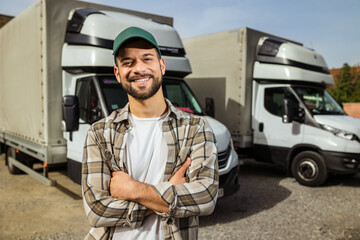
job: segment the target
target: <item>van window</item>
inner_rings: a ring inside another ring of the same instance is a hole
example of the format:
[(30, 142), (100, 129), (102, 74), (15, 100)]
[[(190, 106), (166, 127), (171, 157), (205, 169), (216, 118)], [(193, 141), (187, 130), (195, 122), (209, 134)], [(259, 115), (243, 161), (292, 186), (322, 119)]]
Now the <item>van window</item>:
[(341, 107), (330, 95), (325, 89), (321, 88), (312, 87), (306, 86), (295, 86), (293, 88), (299, 97), (304, 103), (310, 112), (314, 115), (345, 115), (345, 113)]
[(100, 116), (96, 116), (95, 111), (99, 114), (101, 114), (100, 108), (100, 104), (97, 92), (91, 79), (78, 79), (76, 85), (76, 89), (75, 93), (78, 98), (79, 102), (79, 116), (84, 122), (88, 123), (92, 123), (102, 117)]
[(184, 95), (182, 92), (181, 86), (177, 84), (166, 84), (165, 89), (168, 98), (169, 98), (173, 105), (177, 107), (180, 106), (184, 105), (185, 107), (185, 104), (182, 104), (185, 102)]
[(90, 86), (90, 85), (89, 81), (79, 80), (78, 79), (76, 86), (76, 96), (78, 97), (79, 103), (79, 111), (80, 119), (81, 119), (86, 122), (87, 118), (88, 100), (88, 94)]
[(296, 98), (287, 88), (283, 87), (278, 87), (276, 88), (266, 88), (265, 90), (264, 105), (266, 110), (272, 114), (276, 115), (277, 116), (282, 117), (283, 113), (283, 109), (282, 109), (284, 97), (289, 98), (293, 101), (298, 103), (298, 101)]
[(264, 105), (266, 110), (272, 114), (276, 115), (277, 116), (282, 117), (282, 105), (283, 103), (285, 90), (284, 87), (280, 87), (282, 88), (266, 88), (265, 91)]
[(203, 115), (202, 110), (198, 102), (193, 94), (187, 86), (184, 81), (179, 81), (168, 79), (164, 79), (163, 84), (163, 89), (165, 97), (170, 100), (171, 103), (177, 108), (183, 111), (196, 114), (199, 115)]
[[(202, 115), (202, 110), (195, 97), (187, 86), (184, 81), (180, 80), (175, 80), (164, 77), (162, 86), (165, 97), (177, 108), (183, 111), (192, 113)], [(128, 103), (128, 97), (126, 92), (122, 87), (117, 81), (114, 75), (110, 76), (98, 76), (97, 78), (109, 113), (117, 109), (122, 108)]]
[(99, 77), (99, 81), (103, 95), (105, 98), (106, 105), (109, 112), (110, 113), (115, 110), (121, 108), (123, 108), (128, 102), (128, 98), (127, 94), (123, 89), (120, 83), (118, 83), (115, 77)]

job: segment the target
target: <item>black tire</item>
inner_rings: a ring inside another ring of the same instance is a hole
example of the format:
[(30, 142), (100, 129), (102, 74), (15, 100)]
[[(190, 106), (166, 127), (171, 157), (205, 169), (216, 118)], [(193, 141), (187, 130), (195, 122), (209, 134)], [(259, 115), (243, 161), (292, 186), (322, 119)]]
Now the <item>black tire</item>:
[(310, 187), (321, 186), (327, 180), (328, 174), (325, 161), (323, 157), (319, 153), (312, 151), (305, 151), (296, 155), (291, 165), (291, 170), (292, 174), (299, 183), (306, 186), (312, 186)]
[[(8, 169), (11, 174), (19, 174), (23, 172), (18, 168), (12, 164), (10, 163), (9, 159), (7, 159), (7, 163)], [(7, 150), (7, 158), (11, 157), (15, 159), (16, 159), (16, 152), (14, 148), (10, 147), (8, 147)]]

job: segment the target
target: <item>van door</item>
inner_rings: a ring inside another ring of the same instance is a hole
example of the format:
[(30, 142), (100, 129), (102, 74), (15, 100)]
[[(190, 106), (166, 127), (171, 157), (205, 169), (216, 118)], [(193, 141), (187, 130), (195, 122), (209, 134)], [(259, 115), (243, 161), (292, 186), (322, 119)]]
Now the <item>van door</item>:
[(289, 98), (294, 101), (298, 101), (294, 95), (290, 92), (286, 86), (282, 85), (277, 85), (259, 84), (257, 90), (258, 88), (256, 103), (254, 107), (253, 117), (254, 137), (255, 156), (257, 160), (262, 161), (275, 163), (278, 165), (286, 167), (286, 159), (290, 149), (297, 144), (302, 143), (303, 139), (303, 124), (295, 121), (289, 124), (282, 123), (282, 106), (284, 98)]
[(79, 117), (80, 115), (79, 124), (79, 130), (71, 133), (73, 138), (70, 138), (70, 135), (66, 134), (67, 144), (68, 174), (69, 176), (74, 182), (80, 183), (81, 177), (81, 168), (83, 149), (84, 144), (87, 133), (91, 124), (96, 121), (104, 117), (103, 111), (100, 106), (99, 96), (95, 86), (94, 80), (90, 77), (86, 78), (78, 79), (76, 83), (75, 94), (78, 98), (79, 102)]

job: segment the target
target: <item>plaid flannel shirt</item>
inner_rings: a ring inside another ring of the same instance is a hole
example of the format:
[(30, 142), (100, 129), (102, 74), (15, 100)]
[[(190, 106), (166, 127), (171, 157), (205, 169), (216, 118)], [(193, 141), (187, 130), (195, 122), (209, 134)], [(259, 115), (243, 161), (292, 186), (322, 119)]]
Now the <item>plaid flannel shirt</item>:
[[(197, 239), (199, 222), (198, 216), (211, 214), (215, 207), (218, 194), (218, 167), (216, 142), (215, 137), (208, 123), (203, 117), (190, 114), (181, 111), (172, 106), (170, 102), (166, 99), (169, 109), (162, 126), (162, 130), (168, 146), (168, 155), (163, 182), (152, 186), (160, 197), (169, 205), (169, 211), (165, 213), (156, 212), (161, 218), (161, 224), (165, 239)], [(111, 239), (116, 226), (129, 226), (133, 228), (139, 227), (144, 219), (147, 208), (135, 202), (121, 200), (111, 197), (109, 187), (112, 171), (127, 171), (125, 157), (125, 148), (127, 136), (132, 127), (128, 118), (128, 104), (122, 109), (114, 111), (110, 116), (95, 123), (89, 129), (84, 148), (82, 170), (82, 188), (85, 212), (92, 227), (85, 239)], [(168, 180), (181, 166), (188, 155), (192, 160), (191, 166), (187, 170), (186, 176), (189, 182), (183, 184), (173, 185)]]

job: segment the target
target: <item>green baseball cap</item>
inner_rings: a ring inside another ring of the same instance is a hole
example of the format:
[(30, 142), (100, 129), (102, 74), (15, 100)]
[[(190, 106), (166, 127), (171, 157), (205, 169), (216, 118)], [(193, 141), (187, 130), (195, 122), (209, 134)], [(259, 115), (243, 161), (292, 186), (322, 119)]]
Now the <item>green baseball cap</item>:
[(143, 29), (136, 27), (129, 27), (118, 34), (118, 35), (115, 39), (113, 45), (113, 50), (114, 60), (116, 63), (116, 59), (117, 53), (122, 44), (123, 44), (128, 40), (134, 38), (141, 38), (151, 43), (156, 49), (161, 57), (161, 53), (157, 43), (155, 39), (151, 33)]

